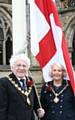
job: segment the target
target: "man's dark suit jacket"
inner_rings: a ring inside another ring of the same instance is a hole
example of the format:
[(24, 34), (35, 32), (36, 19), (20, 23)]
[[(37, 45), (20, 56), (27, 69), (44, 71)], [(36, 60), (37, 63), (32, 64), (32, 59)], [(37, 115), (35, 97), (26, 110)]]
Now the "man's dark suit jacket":
[[(21, 86), (15, 75), (13, 73), (9, 75), (11, 80), (8, 79), (8, 77), (1, 78), (0, 81), (0, 120), (34, 120), (34, 111), (35, 109), (35, 113), (39, 107), (39, 105), (37, 97), (34, 86), (33, 85), (30, 93), (29, 96), (28, 96), (31, 103), (30, 106), (27, 102), (27, 96), (23, 94), (22, 95)], [(31, 80), (32, 80), (30, 76), (29, 78)], [(14, 83), (16, 84), (13, 84)]]

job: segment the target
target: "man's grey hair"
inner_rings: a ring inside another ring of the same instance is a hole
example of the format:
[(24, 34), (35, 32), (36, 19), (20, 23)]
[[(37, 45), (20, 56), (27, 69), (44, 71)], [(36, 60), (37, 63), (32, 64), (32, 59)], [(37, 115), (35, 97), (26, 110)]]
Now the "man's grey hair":
[(30, 65), (30, 60), (27, 56), (26, 54), (15, 54), (17, 55), (12, 55), (10, 59), (10, 67), (12, 67), (15, 63), (17, 60), (24, 60), (26, 63), (29, 69)]

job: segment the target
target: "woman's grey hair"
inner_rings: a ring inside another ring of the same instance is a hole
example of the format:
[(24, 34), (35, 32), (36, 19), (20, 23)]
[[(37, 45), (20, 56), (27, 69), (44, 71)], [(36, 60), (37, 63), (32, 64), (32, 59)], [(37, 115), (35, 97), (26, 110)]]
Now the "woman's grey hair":
[(63, 77), (66, 77), (67, 73), (66, 75), (66, 70), (64, 66), (61, 64), (57, 62), (55, 62), (55, 63), (51, 65), (51, 69), (50, 72), (51, 78), (53, 76), (52, 72), (53, 68), (55, 65), (60, 67), (62, 71), (63, 75), (62, 73)]
[(9, 62), (10, 62), (10, 67), (12, 67), (15, 63), (17, 60), (24, 60), (26, 63), (29, 69), (30, 65), (30, 59), (25, 55), (27, 54), (18, 54), (16, 55), (12, 55)]

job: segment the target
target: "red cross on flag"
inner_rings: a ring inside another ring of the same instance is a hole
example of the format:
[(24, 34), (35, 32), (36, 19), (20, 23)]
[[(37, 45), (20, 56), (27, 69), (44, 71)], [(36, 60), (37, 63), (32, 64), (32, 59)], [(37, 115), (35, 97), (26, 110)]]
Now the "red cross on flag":
[(53, 63), (57, 61), (63, 65), (67, 71), (67, 79), (69, 79), (71, 83), (74, 92), (75, 94), (75, 83), (74, 74), (70, 59), (67, 46), (66, 41), (60, 20), (59, 19), (58, 12), (56, 6), (55, 0), (30, 0), (30, 22), (31, 38), (31, 51), (34, 56), (35, 56), (39, 63), (42, 70), (44, 79), (46, 82), (49, 81), (50, 81), (49, 71), (50, 67)]

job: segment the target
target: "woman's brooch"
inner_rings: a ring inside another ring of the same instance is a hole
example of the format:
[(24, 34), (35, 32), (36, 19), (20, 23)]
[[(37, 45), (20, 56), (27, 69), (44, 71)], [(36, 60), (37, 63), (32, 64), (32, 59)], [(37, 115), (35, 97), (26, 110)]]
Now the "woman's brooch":
[(46, 92), (50, 92), (52, 89), (52, 88), (51, 84), (47, 83), (46, 84), (45, 86)]

